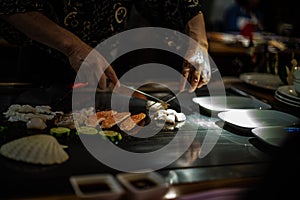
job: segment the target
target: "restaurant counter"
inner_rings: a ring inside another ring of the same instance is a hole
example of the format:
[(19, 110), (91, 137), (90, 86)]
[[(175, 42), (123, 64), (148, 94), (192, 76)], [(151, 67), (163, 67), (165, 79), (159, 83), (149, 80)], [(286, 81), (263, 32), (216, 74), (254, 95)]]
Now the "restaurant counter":
[[(187, 138), (194, 138), (192, 143), (186, 151), (175, 161), (156, 171), (163, 176), (166, 182), (170, 184), (170, 194), (177, 196), (205, 191), (216, 188), (240, 187), (251, 188), (258, 184), (264, 176), (274, 156), (279, 152), (280, 148), (272, 146), (263, 142), (253, 135), (249, 129), (238, 128), (225, 123), (216, 116), (200, 109), (200, 112), (196, 112), (200, 107), (191, 101), (184, 110), (187, 116), (186, 122), (180, 129), (168, 130), (162, 130), (154, 136), (146, 139), (136, 139), (125, 136), (116, 146), (134, 152), (143, 153), (155, 151), (169, 144), (177, 133)], [(66, 141), (67, 149), (70, 158), (64, 163), (58, 165), (44, 166), (29, 164), (11, 160), (0, 156), (0, 167), (0, 199), (49, 199), (77, 199), (69, 181), (70, 176), (77, 175), (107, 173), (116, 175), (122, 171), (110, 167), (99, 161), (87, 150), (78, 136)], [(299, 116), (299, 112), (279, 102), (274, 99), (274, 91), (259, 89), (246, 84), (234, 77), (223, 77), (227, 95), (239, 95), (230, 90), (231, 86), (240, 89), (271, 105), (273, 109), (279, 110)], [(32, 134), (21, 122), (16, 125), (6, 122), (2, 117), (1, 126), (9, 125), (7, 132), (2, 132), (0, 136), (1, 145), (8, 141), (21, 136)], [(6, 91), (1, 100), (5, 100), (6, 104), (2, 104), (2, 112), (19, 97), (9, 97), (10, 93)], [(149, 159), (145, 158), (144, 163), (149, 162), (151, 166), (160, 166), (162, 159)], [(170, 157), (179, 152), (175, 145), (163, 156)], [(197, 91), (197, 96), (204, 96), (209, 94), (205, 87)], [(100, 101), (105, 101), (105, 97), (100, 92)], [(179, 145), (184, 141), (178, 139), (174, 142)], [(23, 93), (18, 90), (19, 95)]]

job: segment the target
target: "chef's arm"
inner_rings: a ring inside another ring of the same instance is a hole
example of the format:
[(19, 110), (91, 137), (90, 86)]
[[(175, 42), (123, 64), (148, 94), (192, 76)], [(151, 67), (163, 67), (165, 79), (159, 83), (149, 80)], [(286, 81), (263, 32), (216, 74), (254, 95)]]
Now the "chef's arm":
[[(76, 71), (78, 71), (82, 63), (87, 56), (93, 49), (88, 45), (81, 40), (75, 35), (69, 31), (58, 25), (54, 22), (42, 14), (38, 12), (28, 12), (24, 13), (20, 13), (7, 15), (1, 15), (0, 18), (9, 23), (24, 34), (31, 39), (41, 43), (48, 46), (61, 52), (68, 57), (71, 65)], [(98, 53), (95, 52), (97, 59), (93, 60), (93, 62), (88, 64), (93, 64), (95, 73), (100, 73), (108, 64), (104, 57), (103, 57)], [(114, 71), (111, 66), (108, 66), (105, 71), (106, 75), (111, 79), (113, 83), (117, 84), (117, 77)], [(104, 82), (105, 77), (101, 77), (104, 86)]]
[(199, 12), (197, 15), (187, 22), (187, 32), (189, 36), (193, 39), (203, 48), (207, 51), (208, 50), (208, 46), (207, 35), (205, 25), (204, 17), (202, 12)]
[(208, 50), (208, 44), (204, 18), (202, 12), (199, 12), (196, 16), (189, 20), (187, 24), (187, 34), (194, 40), (191, 40), (185, 58), (187, 62), (184, 62), (183, 69), (182, 73), (183, 73), (184, 78), (182, 79), (180, 91), (185, 89), (187, 79), (189, 81), (190, 85), (189, 91), (192, 92), (196, 89), (201, 87), (207, 84), (211, 77), (211, 71), (209, 63)]
[(61, 52), (67, 56), (72, 53), (74, 44), (78, 43), (79, 38), (73, 34), (55, 23), (42, 14), (38, 12), (27, 12), (25, 13), (20, 13), (8, 15), (2, 15), (1, 18), (6, 21), (12, 25), (17, 29), (23, 33), (29, 38), (44, 44)]

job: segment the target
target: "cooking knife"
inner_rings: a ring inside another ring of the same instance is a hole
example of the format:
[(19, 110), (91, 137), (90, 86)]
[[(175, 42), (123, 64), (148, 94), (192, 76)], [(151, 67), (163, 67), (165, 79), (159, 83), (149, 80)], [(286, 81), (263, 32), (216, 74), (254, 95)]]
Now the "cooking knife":
[(177, 98), (177, 96), (183, 92), (185, 91), (183, 90), (181, 91), (180, 91), (177, 93), (172, 97), (165, 101), (165, 103), (168, 103), (172, 101)]
[(137, 89), (133, 88), (133, 87), (122, 84), (121, 83), (120, 87), (123, 87), (133, 91), (139, 93), (152, 99), (153, 100), (154, 100), (163, 104), (166, 104), (166, 102), (154, 96), (149, 94)]

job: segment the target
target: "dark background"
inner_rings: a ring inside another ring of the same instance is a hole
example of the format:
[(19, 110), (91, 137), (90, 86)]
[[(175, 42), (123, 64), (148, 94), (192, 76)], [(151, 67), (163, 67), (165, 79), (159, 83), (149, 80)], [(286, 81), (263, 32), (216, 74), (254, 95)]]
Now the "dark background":
[[(300, 37), (300, 23), (298, 13), (299, 13), (297, 4), (296, 6), (296, 1), (288, 0), (283, 1), (279, 0), (261, 0), (259, 9), (263, 13), (264, 17), (264, 23), (265, 31), (274, 33), (279, 34), (278, 30), (278, 26), (282, 23), (290, 24), (293, 26), (293, 30), (291, 36)], [(223, 14), (228, 5), (235, 0), (200, 0), (203, 8), (203, 12), (205, 17), (207, 31), (222, 31), (222, 26), (221, 22)]]
[[(298, 15), (298, 6), (296, 5), (296, 1), (288, 0), (283, 1), (277, 0), (261, 0), (260, 10), (261, 10), (264, 16), (264, 22), (265, 31), (277, 34), (288, 34), (286, 33), (281, 33), (278, 28), (280, 24), (288, 24), (292, 25), (293, 29), (289, 32), (289, 36), (296, 37), (300, 37), (300, 21)], [(20, 74), (21, 70), (18, 63), (19, 61), (18, 57), (20, 50), (18, 47), (7, 45), (5, 41), (1, 40), (1, 35), (0, 38), (0, 63), (1, 69), (0, 78), (0, 82), (10, 82), (19, 81), (20, 76), (24, 76), (24, 74)], [(222, 18), (224, 11), (229, 4), (235, 0), (199, 0), (202, 5), (206, 24), (207, 31), (222, 31)], [(43, 69), (48, 68), (45, 66), (46, 62), (45, 61), (41, 61)], [(229, 74), (237, 75), (240, 73), (237, 71)], [(234, 63), (230, 61), (230, 65), (234, 65)], [(232, 70), (236, 70), (233, 67)], [(216, 57), (215, 59), (220, 59)], [(218, 62), (218, 64), (222, 61)]]

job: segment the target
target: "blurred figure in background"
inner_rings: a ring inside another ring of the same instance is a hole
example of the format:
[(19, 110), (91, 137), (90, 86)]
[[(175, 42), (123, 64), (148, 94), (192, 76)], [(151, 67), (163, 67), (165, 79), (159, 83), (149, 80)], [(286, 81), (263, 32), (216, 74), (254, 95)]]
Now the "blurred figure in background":
[(231, 32), (240, 34), (247, 38), (249, 38), (249, 47), (253, 46), (253, 36), (254, 32), (262, 31), (263, 29), (263, 16), (261, 12), (259, 10), (260, 0), (235, 0), (235, 1), (232, 5), (227, 8), (224, 14), (224, 31), (227, 32)]
[(260, 0), (235, 0), (226, 10), (224, 13), (224, 17), (223, 26), (225, 32), (237, 32), (239, 33), (248, 27), (250, 24), (254, 32), (255, 31), (259, 31), (263, 30), (263, 14), (259, 11)]

